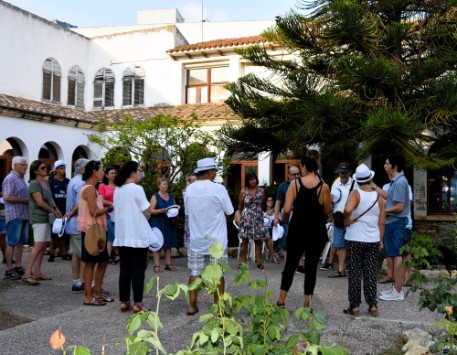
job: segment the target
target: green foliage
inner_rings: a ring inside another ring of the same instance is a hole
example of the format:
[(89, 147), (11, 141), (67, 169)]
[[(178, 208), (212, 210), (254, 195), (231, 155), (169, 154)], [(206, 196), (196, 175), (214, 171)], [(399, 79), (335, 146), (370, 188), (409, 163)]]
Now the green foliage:
[(220, 151), (220, 146), (217, 140), (210, 133), (202, 131), (196, 117), (189, 120), (183, 120), (167, 115), (160, 114), (143, 121), (138, 121), (126, 116), (115, 122), (101, 118), (98, 127), (101, 131), (106, 132), (103, 136), (93, 134), (89, 136), (89, 141), (97, 144), (106, 149), (107, 153), (104, 160), (105, 165), (119, 165), (128, 160), (135, 160), (141, 162), (146, 177), (140, 182), (149, 198), (157, 190), (157, 177), (166, 177), (170, 180), (177, 182), (177, 186), (171, 190), (179, 201), (181, 196), (180, 192), (184, 187), (186, 183), (182, 180), (178, 182), (178, 178), (192, 173), (195, 168), (197, 160), (207, 156), (216, 157)]
[(439, 262), (442, 255), (435, 245), (434, 241), (431, 237), (417, 232), (413, 232), (412, 237), (411, 243), (401, 248), (400, 252), (406, 252), (411, 254), (411, 260), (405, 262), (406, 265), (417, 270), (429, 268), (432, 265), (437, 265)]
[[(353, 159), (372, 152), (372, 147), (382, 145), (393, 151), (403, 152), (413, 164), (428, 168), (428, 157), (423, 155), (423, 147), (440, 139), (449, 132), (457, 131), (457, 34), (455, 0), (442, 0), (435, 2), (400, 0), (363, 1), (355, 0), (301, 0), (298, 7), (307, 12), (292, 11), (285, 16), (276, 18), (276, 25), (262, 33), (269, 43), (238, 51), (243, 58), (271, 72), (271, 76), (250, 74), (227, 86), (231, 94), (226, 102), (242, 119), (241, 125), (226, 125), (221, 131), (221, 140), (230, 148), (251, 152), (271, 151), (275, 154), (291, 150), (299, 156), (313, 145), (320, 145), (322, 157)], [(433, 165), (450, 166), (456, 162), (455, 154), (448, 159), (434, 160)], [(446, 144), (457, 151), (457, 140), (453, 139)], [(271, 43), (281, 48), (271, 52)], [(428, 128), (433, 134), (424, 135)]]

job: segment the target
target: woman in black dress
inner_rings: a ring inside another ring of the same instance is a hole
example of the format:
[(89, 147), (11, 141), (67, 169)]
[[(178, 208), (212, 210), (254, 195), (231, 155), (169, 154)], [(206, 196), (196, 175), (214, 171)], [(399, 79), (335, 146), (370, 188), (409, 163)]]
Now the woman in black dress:
[(327, 241), (326, 220), (332, 211), (332, 204), (329, 186), (322, 181), (317, 173), (318, 167), (317, 161), (308, 157), (303, 157), (300, 166), (302, 178), (292, 181), (287, 193), (283, 214), (283, 221), (288, 221), (293, 207), (293, 212), (289, 224), (289, 229), (287, 238), (288, 254), (282, 277), (280, 293), (277, 304), (280, 308), (285, 308), (285, 300), (292, 283), (296, 268), (304, 252), (305, 254), (304, 307), (309, 308), (316, 281), (316, 274), (319, 258)]

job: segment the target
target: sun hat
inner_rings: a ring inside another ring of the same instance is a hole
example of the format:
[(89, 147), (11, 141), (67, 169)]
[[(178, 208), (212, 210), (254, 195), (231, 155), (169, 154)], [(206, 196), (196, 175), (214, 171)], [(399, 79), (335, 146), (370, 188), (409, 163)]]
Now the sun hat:
[(333, 189), (332, 187), (331, 193), (332, 199), (332, 203), (336, 204), (337, 203), (341, 200), (342, 195), (342, 191), (338, 188), (334, 187)]
[(167, 208), (167, 212), (166, 213), (168, 218), (172, 218), (177, 216), (179, 214), (180, 206), (178, 205), (172, 205)]
[(362, 164), (357, 167), (355, 174), (354, 173), (353, 178), (356, 182), (361, 183), (367, 182), (373, 178), (375, 174), (375, 172), (369, 169), (365, 164)]
[(61, 160), (57, 160), (54, 164), (52, 170), (55, 170), (62, 166), (66, 166), (66, 164)]
[(59, 238), (63, 236), (65, 232), (66, 222), (66, 218), (56, 218), (53, 223), (52, 226), (52, 233), (57, 234)]
[(197, 163), (197, 167), (194, 171), (195, 175), (196, 174), (203, 171), (212, 170), (218, 170), (216, 165), (215, 162), (214, 158), (203, 158), (205, 159), (198, 160)]
[(162, 248), (164, 240), (163, 239), (163, 235), (159, 228), (155, 227), (153, 227), (152, 230), (152, 236), (149, 247), (149, 250), (154, 252), (159, 250)]
[(351, 171), (351, 168), (349, 163), (343, 162), (344, 163), (340, 163), (336, 170), (336, 173), (346, 173)]
[(273, 226), (272, 231), (272, 237), (273, 241), (277, 241), (277, 240), (282, 238), (284, 233), (284, 230), (283, 226), (279, 225), (275, 225), (277, 226)]

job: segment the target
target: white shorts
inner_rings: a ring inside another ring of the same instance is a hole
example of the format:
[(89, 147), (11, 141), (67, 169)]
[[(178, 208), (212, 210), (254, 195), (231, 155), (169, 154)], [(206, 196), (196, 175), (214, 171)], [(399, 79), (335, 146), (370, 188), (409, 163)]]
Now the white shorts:
[(35, 224), (32, 224), (32, 226), (34, 242), (47, 242), (51, 241), (51, 225), (48, 223), (39, 223)]

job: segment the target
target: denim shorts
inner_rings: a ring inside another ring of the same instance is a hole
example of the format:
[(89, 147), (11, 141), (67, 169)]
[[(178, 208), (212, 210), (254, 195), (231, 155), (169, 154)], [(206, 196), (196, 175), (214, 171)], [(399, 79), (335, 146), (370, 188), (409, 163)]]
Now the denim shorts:
[(338, 248), (344, 248), (346, 247), (345, 234), (345, 228), (341, 228), (337, 227), (334, 226), (333, 231), (333, 241), (332, 243), (333, 247)]
[[(208, 254), (203, 254), (197, 253), (191, 250), (188, 256), (188, 268), (190, 272), (191, 276), (198, 276), (205, 267), (207, 265), (215, 262), (215, 258)], [(225, 263), (228, 263), (228, 258), (227, 253), (226, 250), (220, 260)]]
[(289, 224), (284, 224), (286, 223), (280, 225), (284, 228), (284, 230), (282, 238), (278, 239), (278, 248), (284, 251), (287, 251), (287, 244), (286, 240), (288, 233)]
[(384, 238), (383, 242), (386, 256), (392, 257), (403, 256), (400, 252), (401, 247), (405, 245), (411, 240), (407, 233), (405, 233), (406, 229), (406, 219), (401, 219), (394, 222), (389, 223), (385, 225)]
[(9, 222), (7, 226), (7, 244), (10, 246), (15, 246), (20, 244), (24, 245), (28, 243), (28, 228), (29, 224), (28, 220), (25, 220), (17, 218)]

